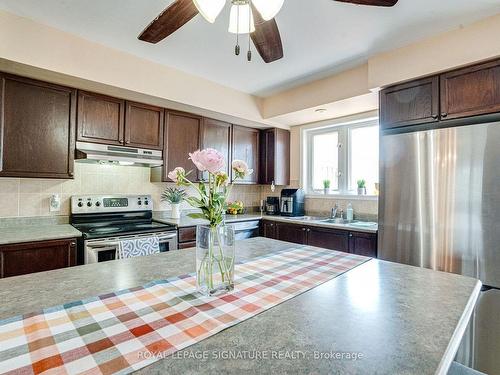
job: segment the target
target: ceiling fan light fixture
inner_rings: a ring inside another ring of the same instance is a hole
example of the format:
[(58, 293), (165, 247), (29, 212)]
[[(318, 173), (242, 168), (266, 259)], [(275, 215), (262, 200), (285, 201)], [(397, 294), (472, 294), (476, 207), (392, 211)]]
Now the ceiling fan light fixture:
[(275, 17), (281, 9), (285, 0), (252, 0), (252, 4), (254, 5), (261, 15), (263, 19), (267, 21)]
[(255, 30), (254, 20), (249, 4), (237, 5), (233, 4), (231, 7), (229, 27), (228, 30), (230, 33), (239, 34), (248, 34), (254, 32)]
[(200, 14), (210, 23), (214, 23), (219, 14), (220, 14), (226, 3), (226, 0), (193, 0), (194, 3)]

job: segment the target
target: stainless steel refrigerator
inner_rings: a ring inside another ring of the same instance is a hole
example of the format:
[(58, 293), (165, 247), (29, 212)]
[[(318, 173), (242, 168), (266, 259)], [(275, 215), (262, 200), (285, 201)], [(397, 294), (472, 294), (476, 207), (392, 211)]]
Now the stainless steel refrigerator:
[(488, 374), (500, 374), (500, 122), (433, 130), (381, 136), (381, 164), (379, 214), (379, 258), (387, 260), (480, 278), (484, 285), (469, 332), (470, 345), (463, 345), (468, 352), (466, 364)]

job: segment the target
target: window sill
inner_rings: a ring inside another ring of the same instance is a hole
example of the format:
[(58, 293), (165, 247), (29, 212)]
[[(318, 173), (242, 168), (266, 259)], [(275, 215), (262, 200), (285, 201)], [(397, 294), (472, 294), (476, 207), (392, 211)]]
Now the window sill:
[(317, 194), (311, 193), (313, 194), (306, 194), (306, 198), (311, 199), (326, 199), (333, 200), (331, 199), (353, 200), (376, 201), (378, 201), (379, 196), (373, 195), (368, 195), (346, 194)]

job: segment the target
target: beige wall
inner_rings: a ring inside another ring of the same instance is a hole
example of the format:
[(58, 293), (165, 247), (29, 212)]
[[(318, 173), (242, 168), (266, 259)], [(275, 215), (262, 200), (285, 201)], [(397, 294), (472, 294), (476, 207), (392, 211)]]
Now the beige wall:
[(374, 56), (368, 60), (368, 75), (369, 79), (368, 86), (372, 89), (380, 88), (392, 84), (470, 64), (500, 56), (500, 14), (491, 17), (452, 31), (438, 35), (408, 46)]
[(294, 88), (285, 91), (270, 97), (263, 99), (262, 108), (262, 116), (267, 119), (302, 110), (335, 102), (369, 93), (368, 84), (368, 65), (364, 64), (355, 68), (344, 71), (335, 75)]
[[(98, 194), (152, 194), (154, 206), (155, 211), (162, 211), (171, 209), (168, 204), (160, 201), (160, 196), (167, 183), (150, 183), (150, 169), (142, 167), (112, 166), (93, 164), (75, 163), (75, 180), (60, 180), (0, 178), (0, 217), (22, 217), (70, 215), (70, 196), (75, 195)], [(241, 200), (248, 206), (259, 206), (261, 194), (261, 186), (234, 186), (230, 200)], [(61, 212), (49, 212), (49, 200), (52, 194), (60, 194), (62, 202)], [(185, 202), (183, 208), (190, 208)]]

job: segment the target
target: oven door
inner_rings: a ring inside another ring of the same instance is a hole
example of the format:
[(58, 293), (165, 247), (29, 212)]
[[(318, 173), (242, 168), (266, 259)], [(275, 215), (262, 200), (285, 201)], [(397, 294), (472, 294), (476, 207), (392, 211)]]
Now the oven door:
[[(116, 254), (119, 242), (122, 240), (137, 238), (148, 238), (154, 234), (142, 234), (126, 236), (107, 238), (87, 240), (84, 243), (84, 256), (85, 264), (97, 263), (116, 259)], [(155, 233), (159, 240), (160, 252), (164, 252), (177, 250), (177, 232), (162, 232), (160, 233)]]

